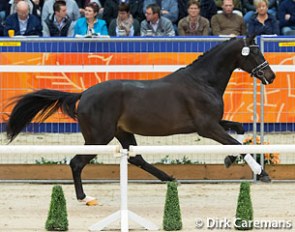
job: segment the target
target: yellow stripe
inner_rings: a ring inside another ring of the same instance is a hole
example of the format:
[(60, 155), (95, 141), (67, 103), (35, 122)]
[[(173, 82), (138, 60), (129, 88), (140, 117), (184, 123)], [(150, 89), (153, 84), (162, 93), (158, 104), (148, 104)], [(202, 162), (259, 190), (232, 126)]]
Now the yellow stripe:
[(295, 42), (280, 42), (279, 45), (279, 47), (288, 47), (295, 46)]
[(18, 42), (13, 41), (9, 42), (0, 42), (0, 46), (2, 47), (6, 46), (4, 47), (17, 47), (21, 46), (21, 42)]

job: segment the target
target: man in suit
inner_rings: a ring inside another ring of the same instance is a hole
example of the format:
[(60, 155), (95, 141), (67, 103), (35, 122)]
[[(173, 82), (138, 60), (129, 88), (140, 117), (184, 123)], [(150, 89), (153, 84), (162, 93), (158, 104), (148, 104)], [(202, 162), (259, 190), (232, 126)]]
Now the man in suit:
[(4, 36), (8, 36), (8, 30), (13, 30), (16, 32), (13, 34), (17, 35), (30, 36), (34, 35), (38, 36), (42, 36), (42, 26), (40, 21), (38, 17), (29, 13), (29, 6), (27, 2), (25, 1), (21, 1), (17, 3), (16, 9), (16, 13), (13, 14), (7, 17), (4, 28)]

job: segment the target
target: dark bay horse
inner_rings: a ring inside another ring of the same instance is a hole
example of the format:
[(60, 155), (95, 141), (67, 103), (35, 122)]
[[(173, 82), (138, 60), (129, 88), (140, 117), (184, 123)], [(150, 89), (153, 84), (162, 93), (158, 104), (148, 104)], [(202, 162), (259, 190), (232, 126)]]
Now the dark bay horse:
[[(243, 129), (240, 123), (231, 122), (222, 120), (224, 107), (223, 96), (232, 73), (236, 68), (240, 68), (261, 80), (262, 84), (269, 84), (273, 82), (275, 75), (252, 38), (235, 38), (218, 45), (201, 56), (188, 66), (157, 80), (111, 80), (93, 86), (81, 93), (70, 93), (45, 89), (17, 97), (14, 101), (14, 107), (7, 123), (7, 135), (11, 142), (32, 120), (43, 121), (59, 109), (65, 114), (74, 119), (78, 120), (86, 145), (107, 145), (115, 136), (121, 144), (123, 148), (128, 149), (129, 145), (136, 145), (134, 134), (146, 136), (164, 136), (183, 133), (197, 133), (201, 136), (212, 139), (222, 144), (231, 145), (236, 145), (241, 143), (229, 135), (226, 130), (233, 129), (243, 133)], [(71, 160), (70, 165), (72, 170), (77, 199), (87, 202), (93, 199), (85, 195), (81, 181), (81, 170), (97, 155), (77, 155)], [(140, 154), (129, 158), (129, 162), (143, 169), (163, 181), (171, 181), (173, 178), (145, 161)], [(253, 171), (263, 181), (270, 181), (268, 174), (253, 160), (246, 160)], [(224, 163), (228, 168), (234, 160), (236, 156), (227, 156)], [(77, 108), (75, 104), (80, 101)]]

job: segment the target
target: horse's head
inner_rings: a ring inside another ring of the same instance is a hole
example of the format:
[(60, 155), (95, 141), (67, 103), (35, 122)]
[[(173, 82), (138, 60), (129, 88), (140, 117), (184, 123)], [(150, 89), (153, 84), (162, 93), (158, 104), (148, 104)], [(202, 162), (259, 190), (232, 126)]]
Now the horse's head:
[(261, 80), (262, 83), (266, 85), (266, 84), (270, 84), (274, 81), (275, 77), (275, 73), (273, 71), (270, 67), (268, 63), (265, 59), (258, 46), (259, 45), (256, 45), (254, 41), (254, 37), (250, 37), (243, 40), (243, 47), (241, 51), (240, 56), (239, 68), (240, 68), (249, 73), (253, 76)]

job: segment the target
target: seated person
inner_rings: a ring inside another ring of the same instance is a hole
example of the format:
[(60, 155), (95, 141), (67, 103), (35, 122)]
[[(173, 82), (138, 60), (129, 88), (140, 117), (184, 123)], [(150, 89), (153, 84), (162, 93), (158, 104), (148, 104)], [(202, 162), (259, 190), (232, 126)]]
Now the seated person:
[(280, 25), (281, 33), (284, 35), (295, 35), (295, 0), (283, 0), (279, 5), (278, 16)]
[(97, 3), (93, 2), (90, 2), (85, 8), (85, 17), (79, 18), (76, 23), (74, 29), (74, 34), (77, 35), (84, 36), (88, 36), (90, 37), (94, 35), (108, 35), (108, 31), (107, 26), (105, 21), (97, 18), (99, 11), (99, 7)]
[(160, 9), (160, 16), (162, 16), (169, 19), (175, 25), (178, 19), (179, 12), (177, 0), (144, 0), (143, 7), (143, 12), (147, 12), (146, 11), (147, 6), (151, 4), (155, 4), (159, 5)]
[[(233, 13), (235, 13), (241, 16), (242, 18), (243, 16), (243, 11), (242, 4), (242, 0), (233, 0), (233, 4), (234, 8), (233, 9)], [(218, 13), (222, 13), (223, 11), (223, 0), (215, 0), (216, 5), (217, 7)]]
[(13, 0), (9, 1), (8, 13), (11, 14), (9, 15), (16, 13), (16, 6), (18, 2), (22, 1), (26, 1), (28, 3), (29, 7), (29, 13), (34, 15), (38, 16), (37, 11), (35, 4), (32, 0)]
[(32, 36), (33, 35), (42, 36), (42, 26), (40, 21), (38, 17), (29, 13), (29, 6), (27, 2), (25, 1), (21, 1), (17, 3), (16, 8), (16, 13), (13, 14), (7, 17), (5, 24), (4, 32), (4, 36), (8, 36), (8, 30), (13, 30), (15, 31), (14, 35)]
[[(244, 20), (246, 24), (248, 24), (251, 18), (257, 11), (257, 9), (254, 0), (243, 0), (243, 5), (244, 11), (246, 11), (244, 16)], [(268, 14), (272, 14), (275, 18), (276, 16), (276, 0), (269, 0), (268, 3)]]
[(86, 5), (91, 2), (95, 2), (99, 5), (100, 9), (100, 11), (98, 17), (99, 18), (103, 17), (102, 16), (103, 8), (101, 2), (98, 0), (75, 0), (79, 8), (79, 10), (82, 18), (83, 15), (84, 17), (84, 13)]
[[(80, 19), (80, 12), (77, 4), (75, 0), (64, 0), (66, 1), (67, 9), (67, 13), (70, 18), (72, 21), (76, 21), (79, 17)], [(53, 8), (54, 2), (57, 0), (46, 0), (43, 6), (41, 16), (42, 21), (46, 20), (49, 14), (53, 14)]]
[(279, 24), (275, 17), (270, 14), (268, 14), (268, 0), (255, 0), (254, 3), (256, 6), (256, 14), (252, 16), (252, 17), (249, 22), (248, 27), (248, 34), (251, 35), (261, 35), (266, 34), (270, 35), (274, 34), (279, 35), (280, 31), (279, 30)]
[(1, 23), (5, 20), (7, 15), (7, 11), (9, 7), (8, 1), (0, 1), (0, 23)]
[(175, 36), (175, 32), (171, 21), (165, 17), (161, 17), (161, 11), (160, 7), (156, 4), (152, 4), (147, 6), (146, 11), (146, 18), (145, 20), (141, 22), (141, 36)]
[(188, 16), (180, 20), (178, 24), (178, 33), (180, 36), (183, 35), (187, 35), (191, 36), (196, 35), (209, 35), (209, 23), (208, 19), (204, 18), (205, 17), (200, 16), (200, 3), (196, 0), (190, 0), (188, 3)]
[[(205, 18), (206, 18), (210, 21), (213, 15), (215, 15), (217, 12), (217, 8), (214, 0), (199, 0), (200, 7), (200, 15)], [(187, 8), (188, 0), (178, 0), (179, 16), (179, 20), (183, 18), (188, 15)]]
[(144, 12), (142, 11), (143, 7), (143, 0), (130, 0), (126, 1), (118, 0), (109, 0), (105, 1), (103, 14), (102, 18), (106, 21), (108, 26), (109, 26), (112, 20), (117, 18), (118, 14), (118, 8), (120, 3), (123, 2), (128, 3), (130, 10), (131, 15), (132, 13), (133, 18), (138, 20), (139, 23), (145, 19)]
[(118, 15), (117, 19), (113, 19), (110, 24), (109, 29), (109, 35), (112, 36), (139, 36), (140, 34), (140, 27), (139, 22), (135, 19), (133, 17), (130, 13), (130, 9), (128, 4), (124, 3), (121, 3), (118, 8)]
[(72, 37), (74, 34), (74, 24), (67, 14), (67, 10), (66, 3), (64, 0), (58, 0), (53, 4), (53, 9), (54, 13), (49, 15), (46, 20), (42, 22), (43, 28), (43, 36), (46, 37), (54, 36), (55, 37), (64, 37), (68, 36)]
[(214, 15), (211, 20), (211, 27), (213, 35), (227, 35), (232, 36), (245, 35), (246, 31), (246, 27), (243, 19), (244, 18), (239, 15), (234, 13), (233, 12), (234, 7), (233, 0), (223, 0), (223, 2), (222, 6), (223, 12), (219, 14)]

